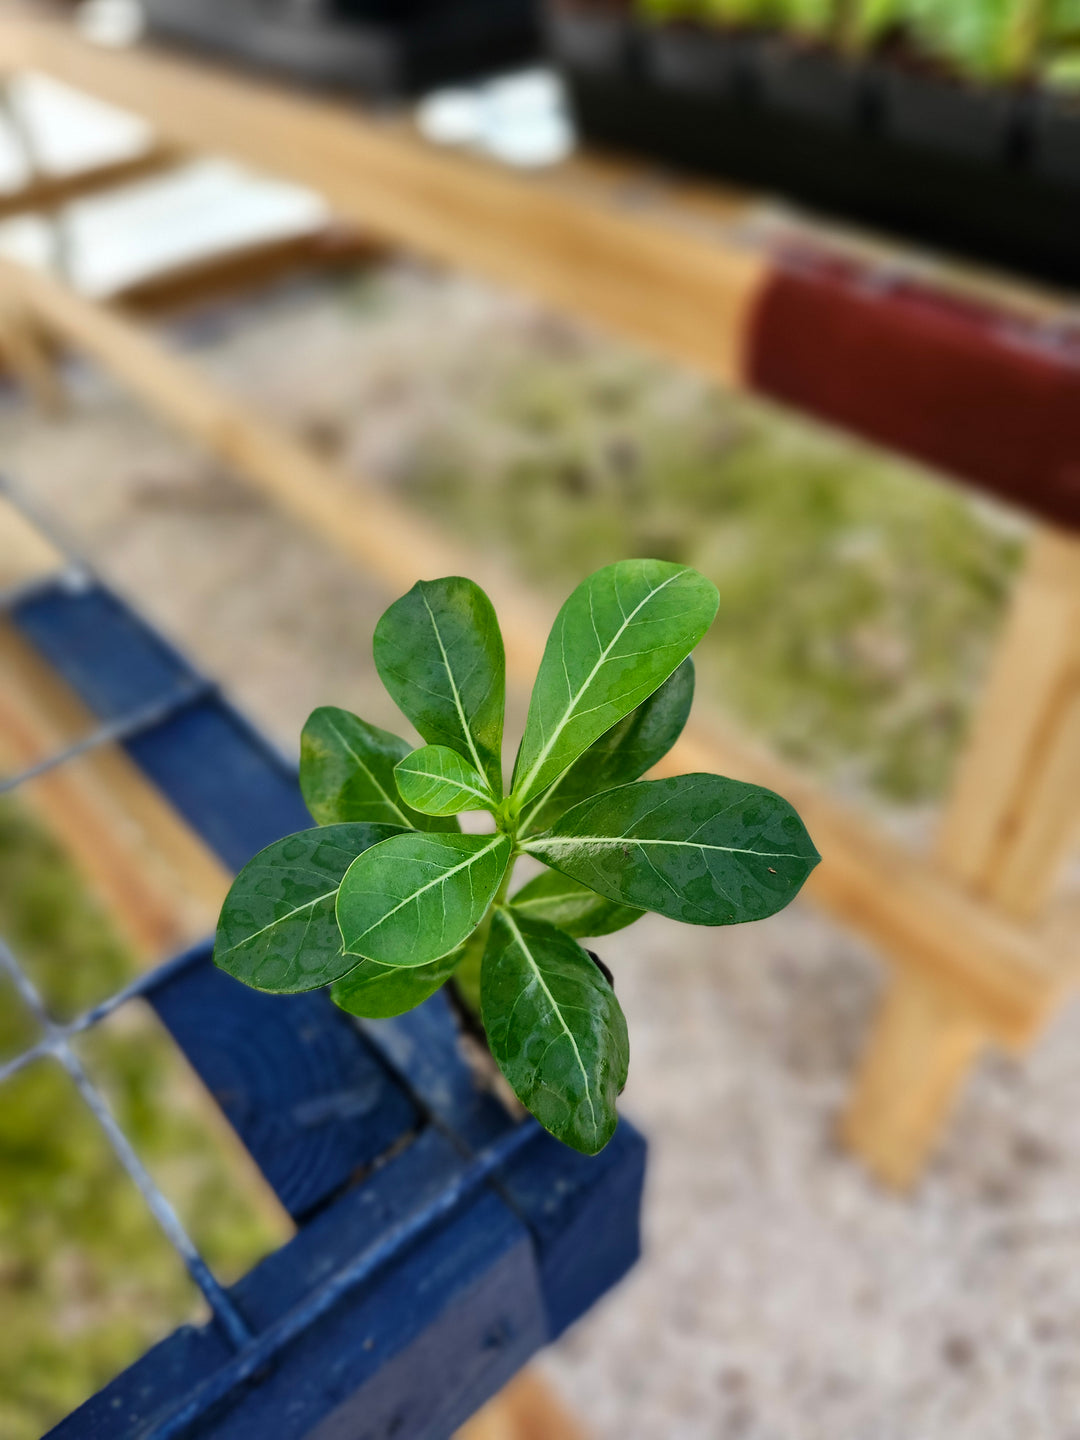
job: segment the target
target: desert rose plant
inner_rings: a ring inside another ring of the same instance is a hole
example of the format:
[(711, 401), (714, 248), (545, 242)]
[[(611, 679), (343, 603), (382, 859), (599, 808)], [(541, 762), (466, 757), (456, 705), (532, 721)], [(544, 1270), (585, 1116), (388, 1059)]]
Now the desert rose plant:
[[(705, 773), (641, 781), (680, 736), (691, 705), (695, 677), (689, 656), (716, 616), (718, 593), (707, 579), (685, 565), (634, 559), (601, 569), (573, 592), (558, 615), (543, 656), (508, 791), (503, 776), (504, 650), (496, 615), (484, 591), (464, 577), (422, 581), (385, 613), (374, 632), (377, 671), (396, 703), (427, 743), (419, 749), (339, 708), (316, 709), (303, 731), (300, 779), (316, 827), (278, 841), (257, 855), (236, 878), (222, 910), (214, 955), (219, 967), (263, 992), (295, 993), (329, 985), (336, 1004), (360, 1018), (387, 1018), (417, 1006), (450, 980), (481, 1021), (492, 1055), (519, 1099), (551, 1134), (583, 1153), (597, 1153), (611, 1137), (628, 1064), (627, 1027), (613, 987), (578, 940), (620, 931), (648, 910), (691, 924), (715, 926), (762, 919), (783, 908), (796, 894), (819, 858), (802, 823), (786, 800), (760, 787)], [(523, 856), (550, 867), (512, 892), (514, 863)], [(457, 816), (487, 811), (487, 833), (462, 833)]]

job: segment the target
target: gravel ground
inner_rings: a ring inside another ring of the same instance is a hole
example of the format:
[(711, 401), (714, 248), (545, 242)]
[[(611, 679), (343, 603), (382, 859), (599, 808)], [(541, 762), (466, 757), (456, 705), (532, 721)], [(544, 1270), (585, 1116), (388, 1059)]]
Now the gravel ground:
[[(599, 1440), (1043, 1440), (1080, 1440), (1080, 1278), (1080, 1116), (1069, 1076), (1080, 1085), (1080, 1019), (1069, 1011), (1023, 1065), (988, 1060), (970, 1088), (949, 1141), (916, 1198), (900, 1200), (878, 1191), (832, 1144), (833, 1125), (881, 979), (878, 964), (853, 939), (800, 903), (771, 922), (727, 932), (696, 931), (648, 919), (606, 946), (630, 1024), (634, 1060), (625, 1108), (652, 1140), (644, 1261), (632, 1278), (544, 1359), (544, 1366)], [(289, 749), (314, 703), (345, 703), (380, 724), (401, 727), (370, 666), (370, 630), (389, 597), (318, 542), (291, 527), (96, 378), (78, 373), (74, 413), (48, 428), (13, 403), (0, 407), (2, 465), (98, 566), (229, 686), (241, 704)], [(453, 408), (453, 395), (439, 388), (439, 358), (474, 344), (490, 323), (541, 327), (542, 317), (472, 286), (448, 283), (453, 323), (433, 327), (421, 304), (373, 317), (380, 362), (362, 372), (319, 292), (290, 299), (286, 316), (252, 312), (235, 331), (227, 317), (187, 328), (202, 363), (320, 444), (391, 477), (407, 455), (414, 420)], [(358, 394), (377, 405), (358, 433), (347, 423)]]

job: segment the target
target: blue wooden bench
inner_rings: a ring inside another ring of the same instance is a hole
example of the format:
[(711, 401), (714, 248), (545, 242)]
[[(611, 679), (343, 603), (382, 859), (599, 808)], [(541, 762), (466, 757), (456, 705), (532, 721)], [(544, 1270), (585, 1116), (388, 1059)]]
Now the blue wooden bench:
[[(298, 1227), (295, 1237), (228, 1291), (219, 1286), (132, 1155), (86, 1076), (80, 1085), (211, 1305), (211, 1323), (177, 1331), (56, 1427), (62, 1440), (164, 1440), (168, 1437), (352, 1440), (436, 1440), (448, 1436), (624, 1274), (637, 1258), (645, 1143), (625, 1121), (601, 1156), (589, 1160), (561, 1146), (529, 1120), (519, 1124), (473, 1078), (459, 1050), (457, 1026), (444, 995), (397, 1021), (360, 1023), (338, 1010), (324, 992), (282, 999), (247, 990), (213, 968), (209, 941), (161, 967), (69, 1026), (45, 1016), (45, 1047), (70, 1067), (78, 1064), (67, 1040), (138, 995), (149, 1001), (204, 1082)], [(182, 657), (102, 584), (80, 571), (66, 571), (6, 597), (10, 621), (101, 722), (95, 741), (119, 743), (212, 851), (233, 871), (274, 838), (310, 824), (292, 767)], [(4, 951), (7, 967), (39, 1010), (14, 956)]]

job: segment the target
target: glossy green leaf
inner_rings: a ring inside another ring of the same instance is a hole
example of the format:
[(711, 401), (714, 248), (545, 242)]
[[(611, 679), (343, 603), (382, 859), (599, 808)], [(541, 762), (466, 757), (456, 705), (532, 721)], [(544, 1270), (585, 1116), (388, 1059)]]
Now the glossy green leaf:
[(688, 657), (657, 691), (592, 744), (521, 816), (520, 833), (535, 833), (554, 823), (568, 809), (597, 793), (637, 780), (669, 752), (684, 729), (693, 701), (695, 676), (693, 660)]
[(483, 957), (486, 950), (494, 908), (489, 910), (484, 919), (455, 954), (459, 957), (453, 980), (457, 995), (472, 1013), (478, 1023), (482, 1022), (480, 989)]
[(694, 648), (712, 622), (718, 606), (718, 591), (709, 581), (689, 567), (652, 560), (622, 561), (596, 572), (573, 592), (562, 608), (549, 637), (532, 696), (526, 727), (514, 774), (514, 794), (523, 805), (540, 794), (594, 742), (657, 690)]
[(367, 723), (339, 707), (321, 707), (312, 713), (303, 730), (301, 740), (300, 785), (307, 807), (319, 825), (360, 822), (391, 824), (400, 828), (443, 831), (456, 830), (458, 825), (411, 810), (400, 798), (394, 776), (394, 768), (412, 749), (405, 740)]
[(510, 859), (513, 844), (507, 835), (434, 835), (402, 834), (367, 851), (346, 873), (338, 896), (337, 915), (346, 952), (385, 964), (412, 967), (428, 964), (460, 946), (480, 922), (496, 894)]
[(359, 855), (398, 833), (393, 826), (365, 824), (340, 824), (303, 831), (273, 843), (253, 858), (240, 872), (229, 891), (219, 918), (213, 961), (231, 976), (257, 989), (279, 993), (295, 993), (319, 988), (338, 979), (356, 964), (355, 956), (345, 956), (334, 909), (342, 878)]
[(375, 630), (374, 653), (379, 674), (394, 700), (428, 743), (449, 747), (469, 761), (486, 778), (497, 799), (502, 799), (503, 786), (501, 753), (505, 697), (505, 664), (502, 638), (491, 601), (474, 582), (457, 576), (431, 581), (421, 581), (384, 613)]
[(650, 910), (692, 924), (717, 925), (762, 919), (785, 907), (795, 896), (820, 859), (800, 819), (786, 799), (759, 787), (703, 773), (626, 785), (578, 804), (541, 837), (525, 842), (523, 849), (617, 903)]
[(510, 904), (514, 911), (528, 918), (543, 920), (555, 925), (570, 935), (579, 938), (604, 936), (625, 928), (641, 917), (644, 911), (617, 904), (568, 876), (555, 871), (547, 871), (535, 878), (512, 896)]
[(517, 1096), (541, 1124), (561, 1141), (586, 1154), (596, 1154), (609, 1141), (617, 1125), (616, 1100), (626, 1081), (629, 1053), (626, 1022), (613, 990), (577, 942), (552, 925), (500, 908), (495, 912), (482, 972), (482, 1019), (493, 1056)]
[(475, 768), (454, 751), (444, 746), (428, 745), (413, 752), (397, 763), (394, 774), (399, 792), (405, 802), (414, 809), (430, 816), (447, 816), (480, 809), (493, 810), (497, 807), (485, 779)]
[(382, 965), (370, 960), (360, 960), (348, 974), (333, 985), (330, 992), (333, 1000), (340, 1008), (358, 1017), (372, 1019), (393, 1018), (415, 1008), (436, 993), (454, 972), (460, 957), (460, 950), (427, 965), (410, 968)]

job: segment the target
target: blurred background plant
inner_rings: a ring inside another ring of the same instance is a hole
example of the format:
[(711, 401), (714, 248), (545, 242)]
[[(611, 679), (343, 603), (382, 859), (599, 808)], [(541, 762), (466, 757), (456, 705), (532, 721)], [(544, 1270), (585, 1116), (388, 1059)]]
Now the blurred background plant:
[(858, 51), (882, 48), (910, 63), (974, 82), (1025, 82), (1041, 76), (1056, 84), (1080, 83), (1080, 0), (883, 0), (636, 0), (639, 13), (656, 22), (686, 20), (721, 26), (785, 31), (793, 36), (831, 42), (839, 48)]

